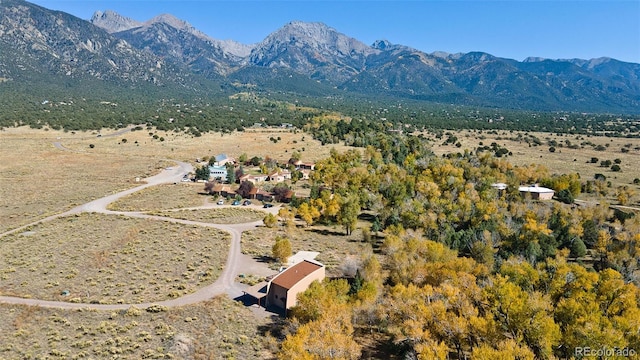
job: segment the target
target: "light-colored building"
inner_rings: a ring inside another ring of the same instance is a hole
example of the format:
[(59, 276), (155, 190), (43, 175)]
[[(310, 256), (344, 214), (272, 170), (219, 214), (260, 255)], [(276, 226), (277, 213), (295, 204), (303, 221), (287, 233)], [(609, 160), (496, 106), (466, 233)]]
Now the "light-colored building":
[(491, 184), (491, 187), (496, 189), (500, 191), (506, 190), (508, 186), (504, 183), (495, 183)]
[(263, 174), (254, 175), (250, 174), (245, 174), (239, 178), (240, 182), (241, 183), (245, 181), (248, 181), (254, 184), (263, 183), (261, 182), (267, 181), (269, 175)]
[(212, 179), (222, 181), (226, 181), (227, 179), (227, 170), (226, 166), (218, 165), (211, 165), (213, 166), (209, 166), (210, 175), (210, 179)]
[(228, 163), (234, 163), (235, 161), (236, 160), (232, 158), (227, 156), (226, 154), (219, 154), (215, 156), (214, 166), (215, 165), (220, 166), (223, 166), (227, 164)]
[(300, 160), (295, 161), (291, 162), (292, 166), (293, 164), (297, 170), (314, 170), (315, 168), (315, 163), (309, 162), (303, 162)]
[(282, 182), (286, 180), (291, 180), (291, 173), (289, 170), (285, 169), (281, 169), (273, 172), (268, 176), (268, 181), (278, 182)]
[(275, 306), (286, 310), (296, 305), (298, 294), (307, 290), (313, 281), (322, 281), (325, 277), (325, 266), (322, 264), (313, 260), (306, 259), (280, 272), (269, 282), (267, 290), (266, 301), (267, 306)]
[(529, 194), (533, 200), (551, 200), (554, 194), (554, 190), (547, 188), (538, 186), (537, 184), (529, 186), (519, 186), (519, 192), (524, 196)]

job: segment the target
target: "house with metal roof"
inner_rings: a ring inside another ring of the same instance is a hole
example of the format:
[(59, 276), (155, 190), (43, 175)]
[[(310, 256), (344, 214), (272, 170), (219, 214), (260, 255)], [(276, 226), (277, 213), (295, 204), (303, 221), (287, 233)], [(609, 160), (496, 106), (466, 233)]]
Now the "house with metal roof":
[(530, 195), (532, 200), (551, 200), (554, 194), (554, 190), (545, 187), (541, 187), (536, 184), (529, 186), (520, 186), (519, 191), (523, 196)]
[(214, 157), (214, 165), (220, 166), (224, 166), (228, 163), (234, 163), (235, 161), (236, 160), (232, 158), (227, 156), (226, 154), (219, 154)]

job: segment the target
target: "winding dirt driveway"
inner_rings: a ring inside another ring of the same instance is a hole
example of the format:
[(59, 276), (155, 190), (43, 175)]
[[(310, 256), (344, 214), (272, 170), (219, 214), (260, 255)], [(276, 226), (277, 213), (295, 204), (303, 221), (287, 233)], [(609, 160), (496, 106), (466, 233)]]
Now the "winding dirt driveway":
[[(125, 304), (97, 304), (75, 303), (4, 296), (0, 296), (0, 303), (15, 304), (68, 309), (85, 309), (108, 310), (128, 309), (132, 306), (145, 308), (155, 304), (170, 307), (188, 305), (198, 303), (226, 293), (233, 297), (241, 295), (241, 288), (235, 281), (237, 275), (243, 268), (261, 266), (250, 257), (241, 253), (241, 235), (243, 231), (252, 229), (263, 223), (261, 221), (239, 224), (217, 224), (179, 219), (161, 216), (151, 215), (140, 212), (127, 212), (106, 210), (109, 204), (121, 198), (151, 186), (167, 183), (181, 182), (182, 176), (194, 169), (189, 163), (171, 160), (177, 162), (177, 166), (166, 168), (157, 175), (145, 179), (145, 184), (83, 204), (65, 212), (51, 216), (1, 234), (0, 237), (21, 231), (28, 227), (44, 222), (67, 216), (84, 212), (93, 212), (105, 214), (120, 215), (182, 224), (216, 228), (230, 233), (231, 239), (227, 260), (223, 271), (215, 282), (200, 289), (193, 293), (174, 299), (149, 303)], [(65, 148), (60, 144), (57, 148)]]

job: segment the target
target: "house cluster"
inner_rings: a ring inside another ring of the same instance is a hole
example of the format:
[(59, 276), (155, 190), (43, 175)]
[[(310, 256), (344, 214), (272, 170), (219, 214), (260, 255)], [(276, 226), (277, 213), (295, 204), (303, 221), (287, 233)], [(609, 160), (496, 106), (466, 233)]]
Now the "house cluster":
[[(315, 169), (315, 163), (307, 162), (303, 162), (299, 160), (289, 160), (289, 162), (277, 166), (274, 170), (267, 174), (259, 173), (258, 174), (252, 173), (244, 174), (237, 179), (237, 183), (250, 182), (255, 186), (246, 194), (242, 194), (245, 198), (254, 199), (261, 201), (274, 201), (275, 195), (260, 188), (263, 185), (267, 183), (274, 184), (292, 180), (293, 174), (290, 168), (292, 167), (301, 174), (300, 180), (308, 180), (311, 172)], [(224, 184), (228, 181), (227, 176), (228, 172), (227, 168), (228, 164), (236, 165), (235, 159), (224, 154), (219, 154), (214, 157), (214, 161), (209, 165), (210, 181), (217, 181), (209, 193), (226, 197), (234, 197), (238, 194), (232, 184)], [(284, 202), (289, 202), (296, 194), (291, 190), (281, 194), (277, 200)], [(289, 165), (289, 168), (284, 167)]]
[[(275, 195), (271, 193), (258, 188), (259, 187), (253, 187), (248, 194), (243, 197), (250, 199), (254, 199), (260, 201), (269, 202), (275, 200)], [(218, 195), (224, 197), (230, 198), (238, 195), (237, 191), (233, 189), (231, 185), (227, 184), (217, 183), (212, 188), (210, 191), (211, 194)], [(293, 191), (292, 194), (289, 198), (289, 202), (293, 196)], [(283, 198), (281, 201), (286, 202)]]

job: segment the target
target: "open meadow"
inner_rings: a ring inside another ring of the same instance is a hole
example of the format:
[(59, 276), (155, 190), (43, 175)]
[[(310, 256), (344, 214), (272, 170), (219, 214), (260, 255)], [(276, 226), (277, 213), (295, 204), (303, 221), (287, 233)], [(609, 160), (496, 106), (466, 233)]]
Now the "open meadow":
[(108, 205), (108, 209), (114, 211), (138, 211), (145, 212), (202, 206), (206, 203), (210, 197), (200, 194), (204, 187), (202, 183), (183, 182), (175, 184), (164, 184), (147, 188), (124, 197)]
[(190, 306), (165, 309), (159, 306), (147, 310), (134, 307), (117, 311), (65, 310), (0, 304), (0, 317), (2, 324), (0, 335), (0, 359), (205, 359), (263, 359), (272, 357), (271, 346), (258, 329), (271, 320), (257, 318), (243, 305), (233, 301), (223, 295), (208, 301)]
[[(440, 155), (461, 152), (467, 149), (473, 151), (482, 146), (490, 146), (495, 143), (511, 152), (505, 159), (514, 165), (540, 164), (545, 166), (551, 174), (579, 173), (583, 181), (594, 179), (595, 174), (604, 174), (613, 188), (620, 186), (628, 186), (640, 191), (640, 184), (634, 184), (634, 179), (640, 178), (640, 138), (619, 138), (563, 134), (559, 134), (507, 131), (477, 131), (464, 130), (450, 132), (458, 140), (444, 145), (449, 136), (445, 135), (440, 139), (436, 139), (431, 133), (428, 137), (432, 140), (434, 154)], [(612, 171), (611, 166), (617, 163), (616, 159), (619, 160), (620, 171)], [(601, 162), (609, 160), (610, 166), (601, 166)], [(456, 142), (460, 142), (460, 147), (456, 146)]]
[(112, 215), (86, 214), (65, 217), (30, 227), (23, 232), (4, 236), (0, 242), (0, 295), (28, 297), (39, 299), (91, 303), (139, 303), (164, 300), (183, 296), (215, 281), (219, 275), (225, 263), (229, 244), (229, 235), (216, 229)]
[[(244, 153), (250, 156), (269, 157), (286, 161), (295, 150), (301, 153), (303, 161), (313, 161), (328, 156), (331, 147), (323, 146), (308, 134), (288, 130), (272, 129), (251, 130), (229, 134), (209, 133), (196, 138), (192, 134), (147, 130), (124, 132), (107, 129), (99, 132), (69, 132), (22, 127), (0, 129), (0, 179), (2, 186), (0, 201), (1, 233), (101, 197), (136, 186), (136, 179), (153, 175), (163, 168), (174, 164), (169, 159), (181, 160), (194, 164), (197, 158), (202, 159), (224, 153), (236, 157)], [(342, 151), (347, 147), (335, 144), (336, 149)]]
[(222, 208), (186, 210), (168, 211), (156, 212), (153, 214), (156, 215), (193, 221), (204, 222), (219, 224), (236, 224), (253, 222), (261, 220), (265, 217), (266, 213), (258, 210), (249, 209), (237, 207), (226, 207)]

